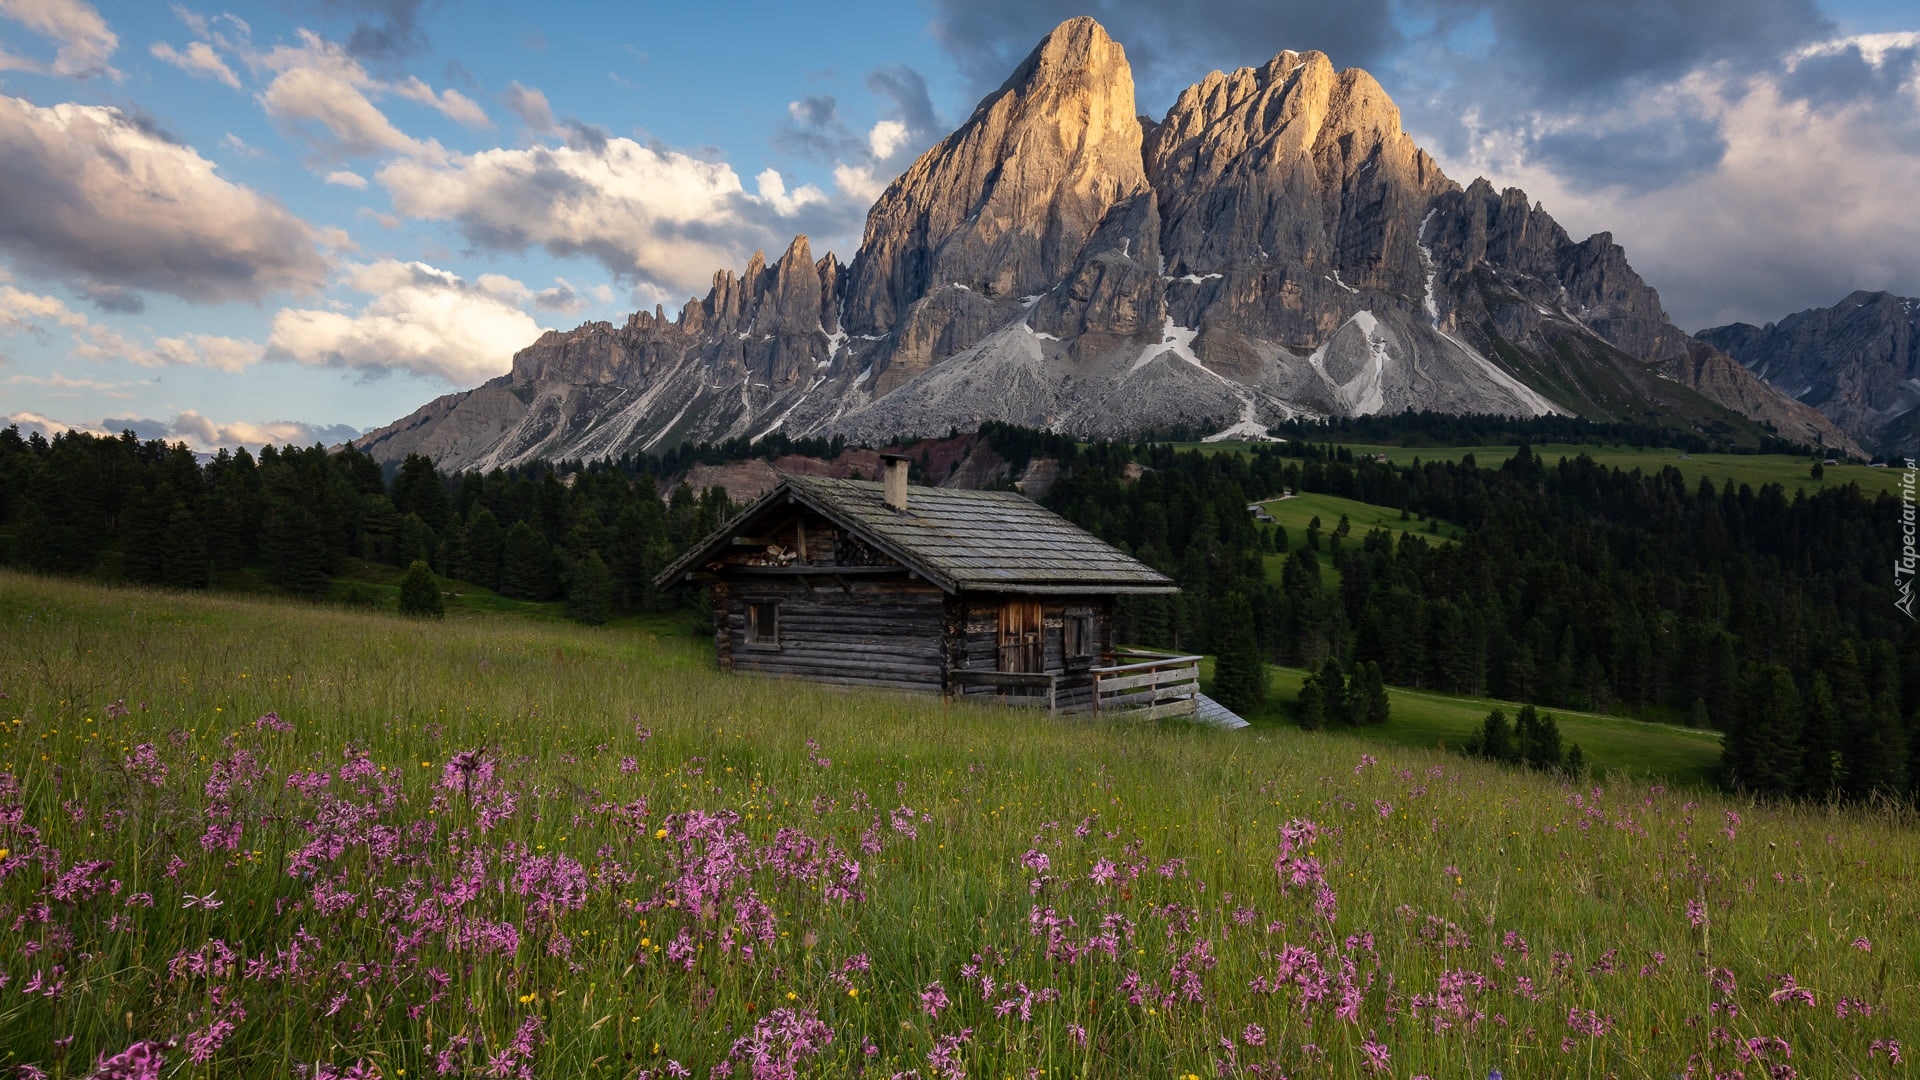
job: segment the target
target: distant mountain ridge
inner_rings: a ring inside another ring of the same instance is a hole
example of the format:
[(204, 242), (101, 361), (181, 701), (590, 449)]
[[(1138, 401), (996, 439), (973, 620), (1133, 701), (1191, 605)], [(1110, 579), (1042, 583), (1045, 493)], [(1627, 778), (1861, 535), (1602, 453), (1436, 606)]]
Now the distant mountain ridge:
[(1832, 307), (1804, 310), (1762, 327), (1739, 323), (1702, 330), (1696, 337), (1727, 353), (1785, 393), (1821, 411), (1856, 441), (1890, 454), (1920, 455), (1920, 299), (1899, 297), (1887, 292), (1856, 291)]
[(874, 440), (941, 434), (994, 418), (1080, 435), (1119, 435), (1182, 423), (1253, 434), (1285, 418), (1408, 410), (1664, 420), (1713, 433), (1756, 436), (1763, 424), (1792, 439), (1856, 449), (1832, 423), (1676, 329), (1607, 233), (1577, 243), (1521, 191), (1455, 185), (1401, 129), (1399, 112), (1373, 77), (1355, 68), (1337, 72), (1324, 54), (1284, 52), (1262, 67), (1212, 74), (1184, 92), (1160, 122), (1137, 116), (1126, 54), (1091, 18), (1060, 25), (970, 117), (893, 182), (870, 209), (860, 249), (847, 265), (829, 253), (816, 260), (804, 235), (771, 264), (758, 252), (739, 276), (725, 269), (670, 321), (662, 309), (546, 334), (514, 356), (512, 371), (473, 390), (442, 397), (357, 443), (383, 460), (421, 451), (447, 469), (488, 468), (539, 458), (594, 458), (777, 431)]

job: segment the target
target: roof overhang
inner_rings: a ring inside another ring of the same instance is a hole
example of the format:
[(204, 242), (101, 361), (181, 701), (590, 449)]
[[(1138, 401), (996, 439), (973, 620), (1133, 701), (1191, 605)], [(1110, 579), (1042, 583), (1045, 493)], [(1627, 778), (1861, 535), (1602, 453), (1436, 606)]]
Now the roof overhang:
[(734, 534), (747, 530), (757, 521), (786, 505), (803, 506), (854, 534), (900, 564), (903, 569), (951, 594), (970, 593), (996, 593), (1026, 595), (1176, 595), (1182, 590), (1169, 579), (1165, 584), (1076, 582), (1022, 582), (962, 581), (914, 556), (910, 551), (862, 526), (859, 522), (838, 511), (829, 500), (822, 499), (785, 480), (683, 554), (654, 578), (654, 587), (663, 589), (691, 576), (726, 548)]

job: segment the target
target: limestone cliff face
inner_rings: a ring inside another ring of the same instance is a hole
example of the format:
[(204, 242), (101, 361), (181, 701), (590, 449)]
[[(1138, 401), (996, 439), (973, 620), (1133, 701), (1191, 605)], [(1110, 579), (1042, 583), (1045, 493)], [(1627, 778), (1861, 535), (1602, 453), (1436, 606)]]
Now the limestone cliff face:
[(465, 394), (447, 396), (359, 442), (384, 459), (419, 449), (449, 468), (487, 468), (535, 458), (590, 458), (777, 431), (883, 440), (1003, 419), (1084, 435), (1114, 435), (1182, 423), (1254, 435), (1279, 418), (1419, 409), (1527, 415), (1560, 412), (1756, 435), (1755, 419), (1793, 436), (1851, 446), (1826, 420), (1680, 332), (1606, 232), (1577, 242), (1521, 191), (1453, 183), (1401, 128), (1400, 114), (1378, 82), (1361, 70), (1337, 71), (1321, 52), (1283, 52), (1261, 67), (1212, 74), (1184, 92), (1161, 121), (1138, 117), (1125, 50), (1090, 18), (1059, 25), (957, 130), (921, 156), (874, 203), (853, 262), (814, 256), (805, 236), (772, 261), (757, 252), (741, 271), (719, 270), (708, 293), (670, 318), (661, 309), (543, 336), (516, 355), (511, 373)]
[(984, 99), (963, 126), (924, 154), (884, 192), (868, 216), (861, 252), (850, 271), (846, 317), (851, 334), (894, 336), (879, 369), (878, 393), (884, 393), (979, 339), (1020, 310), (1021, 298), (1045, 292), (1068, 276), (1111, 208), (1146, 193), (1131, 71), (1123, 51), (1094, 20), (1082, 16), (1050, 32), (997, 92)]
[(1739, 323), (1703, 330), (1697, 335), (1801, 403), (1816, 408), (1856, 440), (1890, 454), (1920, 454), (1920, 346), (1920, 299), (1903, 298), (1884, 292), (1859, 291), (1830, 308), (1805, 310), (1762, 327)]

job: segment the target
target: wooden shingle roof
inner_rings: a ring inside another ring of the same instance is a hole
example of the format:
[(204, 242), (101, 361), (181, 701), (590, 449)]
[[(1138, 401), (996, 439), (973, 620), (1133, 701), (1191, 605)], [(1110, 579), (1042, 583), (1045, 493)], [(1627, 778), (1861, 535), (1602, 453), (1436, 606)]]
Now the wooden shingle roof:
[(1064, 594), (1173, 593), (1179, 589), (1172, 580), (1016, 492), (910, 487), (907, 511), (896, 511), (883, 504), (883, 483), (792, 475), (730, 523), (686, 553), (655, 580), (663, 586), (712, 558), (731, 538), (767, 510), (791, 500), (801, 503), (856, 534), (949, 593), (965, 591)]

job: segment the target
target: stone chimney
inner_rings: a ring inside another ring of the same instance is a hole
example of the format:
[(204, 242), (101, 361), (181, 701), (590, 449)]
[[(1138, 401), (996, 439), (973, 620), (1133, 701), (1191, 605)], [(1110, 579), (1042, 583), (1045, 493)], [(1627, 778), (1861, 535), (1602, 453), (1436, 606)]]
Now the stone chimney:
[(904, 513), (908, 508), (908, 485), (909, 457), (897, 454), (881, 454), (884, 465), (883, 504), (889, 508)]

